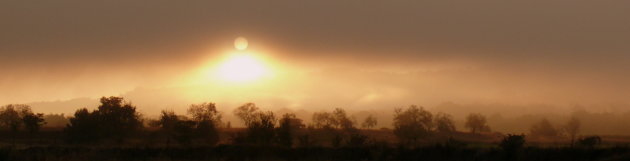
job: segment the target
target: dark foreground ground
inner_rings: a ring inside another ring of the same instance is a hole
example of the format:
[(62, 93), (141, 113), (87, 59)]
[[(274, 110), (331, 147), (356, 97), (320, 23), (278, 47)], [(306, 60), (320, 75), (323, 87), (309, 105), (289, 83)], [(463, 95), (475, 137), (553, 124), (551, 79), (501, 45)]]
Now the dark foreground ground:
[(526, 147), (515, 152), (507, 152), (498, 148), (484, 148), (456, 147), (440, 145), (411, 148), (404, 148), (380, 146), (362, 147), (342, 147), (338, 148), (324, 147), (312, 147), (290, 148), (263, 146), (249, 146), (222, 145), (213, 147), (163, 147), (159, 148), (153, 147), (97, 147), (67, 146), (48, 146), (19, 148), (21, 147), (0, 147), (0, 160), (17, 161), (42, 160), (51, 161), (95, 161), (99, 160), (114, 161), (122, 160), (139, 161), (183, 161), (206, 160), (235, 161), (344, 161), (376, 161), (380, 160), (411, 161), (419, 160), (440, 161), (489, 161), (512, 160), (536, 161), (630, 161), (630, 149), (626, 147), (612, 147), (591, 149), (579, 148), (548, 148)]
[(82, 144), (75, 144), (67, 143), (61, 130), (57, 129), (50, 129), (33, 134), (0, 132), (0, 161), (115, 161), (193, 161), (200, 160), (223, 161), (393, 161), (525, 161), (630, 161), (630, 149), (629, 138), (625, 136), (602, 136), (602, 143), (590, 148), (577, 146), (571, 149), (567, 140), (538, 141), (532, 138), (526, 138), (525, 146), (516, 150), (504, 150), (498, 145), (504, 135), (490, 133), (484, 134), (454, 133), (447, 137), (434, 136), (423, 140), (419, 148), (399, 147), (395, 137), (390, 130), (361, 130), (361, 134), (368, 136), (369, 140), (361, 144), (355, 144), (343, 143), (338, 146), (334, 146), (330, 143), (332, 138), (327, 136), (325, 131), (301, 131), (295, 135), (309, 134), (313, 136), (308, 145), (302, 144), (296, 139), (292, 148), (280, 146), (276, 144), (264, 145), (234, 144), (232, 140), (235, 133), (244, 129), (222, 129), (219, 145), (215, 146), (210, 146), (202, 142), (194, 141), (184, 144), (180, 144), (174, 141), (167, 143), (166, 138), (154, 135), (154, 131), (146, 131), (129, 138), (123, 144), (112, 140)]

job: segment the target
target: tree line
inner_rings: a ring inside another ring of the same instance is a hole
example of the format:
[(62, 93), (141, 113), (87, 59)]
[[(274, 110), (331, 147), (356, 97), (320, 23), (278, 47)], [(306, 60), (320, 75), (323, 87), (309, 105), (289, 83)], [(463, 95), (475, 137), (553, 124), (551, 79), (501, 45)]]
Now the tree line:
[[(257, 145), (276, 145), (289, 147), (296, 146), (311, 146), (319, 142), (326, 142), (330, 145), (336, 147), (344, 145), (351, 146), (360, 146), (376, 143), (357, 127), (357, 121), (349, 116), (343, 108), (337, 108), (330, 112), (317, 112), (312, 114), (311, 123), (307, 125), (293, 113), (287, 113), (279, 116), (270, 111), (264, 111), (253, 103), (245, 103), (231, 112), (247, 126), (244, 130), (231, 133), (227, 136), (222, 136), (220, 131), (231, 129), (231, 122), (222, 122), (222, 113), (218, 111), (215, 103), (209, 102), (189, 105), (186, 115), (177, 114), (173, 111), (162, 110), (158, 119), (144, 119), (135, 106), (120, 97), (101, 97), (99, 106), (92, 111), (85, 108), (78, 109), (69, 119), (63, 130), (64, 138), (68, 143), (96, 143), (104, 141), (121, 143), (131, 138), (137, 137), (144, 131), (151, 131), (151, 136), (164, 139), (166, 146), (173, 145), (197, 144), (212, 145), (219, 143), (221, 137), (228, 137), (232, 144)], [(402, 146), (416, 146), (429, 137), (437, 135), (449, 137), (455, 133), (462, 133), (457, 131), (452, 116), (445, 113), (432, 113), (419, 106), (413, 105), (406, 108), (398, 108), (394, 110), (393, 128), (392, 132)], [(13, 133), (20, 131), (35, 133), (46, 123), (44, 114), (34, 113), (28, 105), (19, 105), (11, 104), (0, 107), (0, 127), (4, 130)], [(577, 138), (580, 128), (580, 120), (573, 118), (560, 128), (554, 128), (546, 118), (531, 126), (530, 136), (553, 139), (560, 137), (570, 137), (572, 147), (576, 141), (581, 145), (592, 146), (601, 142), (600, 137), (587, 137)], [(484, 115), (476, 113), (471, 113), (466, 118), (465, 126), (471, 134), (489, 133), (491, 130)], [(505, 148), (520, 147), (526, 135), (520, 135), (507, 135), (500, 145)], [(359, 123), (362, 129), (374, 129), (378, 124), (378, 119), (371, 114)], [(50, 115), (51, 120), (57, 120), (64, 115)]]

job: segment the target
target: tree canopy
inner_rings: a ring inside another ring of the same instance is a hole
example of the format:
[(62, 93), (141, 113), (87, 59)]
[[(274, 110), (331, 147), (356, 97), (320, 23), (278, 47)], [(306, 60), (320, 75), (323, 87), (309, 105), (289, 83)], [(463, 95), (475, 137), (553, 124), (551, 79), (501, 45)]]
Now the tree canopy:
[(415, 105), (412, 105), (406, 109), (396, 109), (394, 117), (394, 134), (403, 142), (407, 144), (416, 144), (420, 138), (425, 137), (429, 135), (433, 126), (433, 115), (422, 107), (419, 107)]

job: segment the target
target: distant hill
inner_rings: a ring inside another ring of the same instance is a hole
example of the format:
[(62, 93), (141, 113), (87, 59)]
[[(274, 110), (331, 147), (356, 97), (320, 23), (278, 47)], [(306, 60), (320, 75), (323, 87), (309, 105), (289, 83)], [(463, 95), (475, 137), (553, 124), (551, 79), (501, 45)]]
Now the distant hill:
[(38, 113), (43, 113), (47, 114), (52, 113), (63, 113), (67, 115), (67, 116), (71, 116), (77, 109), (85, 107), (89, 109), (97, 107), (99, 105), (99, 101), (97, 99), (89, 98), (77, 98), (73, 99), (67, 100), (49, 101), (45, 101), (28, 103), (27, 104), (31, 106), (34, 111)]

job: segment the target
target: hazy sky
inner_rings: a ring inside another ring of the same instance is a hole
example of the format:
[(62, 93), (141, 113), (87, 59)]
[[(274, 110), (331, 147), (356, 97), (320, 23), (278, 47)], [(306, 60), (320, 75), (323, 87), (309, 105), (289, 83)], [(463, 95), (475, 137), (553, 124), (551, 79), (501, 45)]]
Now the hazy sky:
[[(144, 0), (116, 1), (57, 0), (53, 1), (5, 0), (0, 2), (0, 104), (94, 98), (107, 95), (123, 95), (149, 112), (165, 108), (177, 108), (184, 104), (206, 101), (225, 102), (225, 107), (254, 100), (266, 106), (294, 108), (316, 108), (345, 107), (359, 109), (389, 108), (414, 104), (431, 106), (442, 102), (570, 105), (577, 104), (629, 104), (630, 93), (630, 0), (538, 0), (516, 1), (494, 0), (370, 0), (198, 1)], [(243, 86), (203, 83), (199, 71), (216, 61), (227, 51), (232, 50), (233, 40), (240, 35), (250, 40), (250, 50), (264, 54), (268, 61), (278, 67), (279, 76), (260, 85)]]

